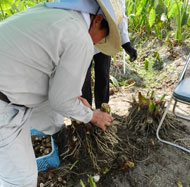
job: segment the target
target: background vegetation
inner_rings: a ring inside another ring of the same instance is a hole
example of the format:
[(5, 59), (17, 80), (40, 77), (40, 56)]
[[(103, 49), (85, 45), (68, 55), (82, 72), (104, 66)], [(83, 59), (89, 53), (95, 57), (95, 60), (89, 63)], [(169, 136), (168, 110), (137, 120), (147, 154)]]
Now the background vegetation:
[(0, 20), (6, 19), (8, 17), (16, 13), (24, 10), (36, 4), (43, 2), (45, 2), (45, 0), (1, 0), (0, 3)]
[[(129, 20), (130, 29), (134, 32), (138, 32), (140, 34), (152, 34), (156, 37), (160, 39), (167, 39), (173, 36), (177, 41), (182, 41), (190, 36), (190, 19), (189, 15), (190, 13), (189, 0), (126, 0), (126, 13), (128, 16), (132, 15)], [(12, 15), (17, 12), (24, 10), (38, 3), (43, 2), (47, 0), (0, 0), (0, 21)], [(52, 1), (54, 0), (49, 0)]]
[[(126, 15), (130, 16), (129, 23), (131, 32), (136, 32), (140, 34), (145, 34), (153, 35), (160, 39), (167, 39), (173, 37), (178, 41), (182, 41), (190, 36), (190, 19), (189, 15), (190, 13), (189, 0), (126, 0)], [(0, 0), (0, 21), (20, 11), (22, 11), (36, 4), (47, 1), (45, 0)], [(49, 0), (52, 1), (54, 0)]]

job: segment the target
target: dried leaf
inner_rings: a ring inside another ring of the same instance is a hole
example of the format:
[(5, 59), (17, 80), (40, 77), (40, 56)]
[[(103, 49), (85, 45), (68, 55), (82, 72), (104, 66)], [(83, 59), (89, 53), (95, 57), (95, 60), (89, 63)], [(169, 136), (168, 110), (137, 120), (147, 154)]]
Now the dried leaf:
[(111, 169), (105, 168), (104, 172), (102, 173), (105, 174)]
[(155, 143), (153, 139), (151, 137), (150, 142), (152, 146), (155, 146)]
[(125, 166), (128, 166), (130, 168), (134, 168), (134, 162), (132, 162), (128, 160), (125, 162)]
[(147, 122), (148, 124), (152, 124), (153, 122), (153, 118), (149, 116), (147, 118)]
[(148, 100), (145, 96), (144, 97), (141, 93), (140, 91), (138, 97), (139, 101), (139, 105), (142, 106), (147, 106), (148, 107), (149, 102), (149, 98)]

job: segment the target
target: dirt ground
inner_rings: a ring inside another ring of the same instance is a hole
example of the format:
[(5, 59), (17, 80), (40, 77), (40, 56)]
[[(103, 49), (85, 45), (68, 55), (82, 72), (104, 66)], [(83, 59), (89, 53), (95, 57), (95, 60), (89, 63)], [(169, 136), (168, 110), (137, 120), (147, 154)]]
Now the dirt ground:
[[(114, 165), (105, 173), (97, 173), (91, 168), (89, 162), (84, 160), (82, 163), (76, 163), (76, 170), (72, 170), (69, 174), (63, 176), (67, 184), (59, 186), (67, 186), (80, 187), (80, 179), (84, 182), (85, 186), (90, 186), (88, 180), (89, 175), (93, 176), (97, 175), (101, 178), (96, 183), (97, 187), (190, 187), (190, 154), (170, 145), (162, 143), (156, 138), (156, 133), (149, 136), (139, 136), (132, 137), (132, 133), (125, 127), (131, 105), (132, 95), (137, 96), (138, 92), (146, 93), (148, 89), (136, 86), (129, 89), (120, 88), (120, 90), (112, 95), (109, 103), (111, 107), (113, 117), (115, 117), (114, 124), (119, 126), (118, 131), (118, 136), (123, 140), (122, 145), (126, 142), (126, 157), (134, 163), (134, 168), (129, 168), (127, 167), (124, 169), (118, 166), (119, 164)], [(186, 45), (172, 48), (173, 52), (170, 51), (166, 48), (160, 48), (159, 52), (166, 65), (170, 65), (170, 71), (166, 72), (167, 80), (160, 80), (160, 85), (150, 87), (150, 89), (155, 91), (156, 96), (159, 97), (163, 94), (166, 94), (166, 101), (168, 101), (177, 82), (179, 74), (184, 66), (189, 50)], [(179, 119), (174, 116), (180, 128), (171, 130), (166, 138), (167, 139), (185, 146), (190, 149), (190, 122), (185, 120)], [(190, 107), (179, 103), (177, 111), (190, 116)], [(131, 153), (127, 146), (133, 147), (135, 151)], [(175, 52), (175, 57), (171, 58), (173, 53)], [(188, 72), (186, 76), (190, 76)], [(132, 145), (127, 145), (130, 142)], [(171, 114), (171, 107), (169, 112)], [(38, 175), (42, 177), (42, 174)], [(132, 141), (127, 141), (131, 139)], [(63, 173), (59, 175), (63, 175)]]
[[(106, 183), (99, 186), (122, 187), (171, 187), (180, 186), (179, 184), (184, 187), (190, 187), (190, 154), (179, 149), (175, 147), (162, 143), (157, 140), (155, 134), (155, 145), (150, 151), (147, 155), (147, 157), (135, 162), (135, 168), (125, 173), (117, 175), (116, 173), (111, 174), (107, 178), (110, 183)], [(179, 74), (184, 66), (189, 51), (186, 47), (188, 46), (173, 47), (173, 50), (177, 54), (177, 58), (170, 58), (171, 53), (167, 51), (165, 47), (160, 49), (159, 53), (164, 60), (164, 62), (176, 67), (173, 70), (173, 72), (167, 73), (168, 78), (167, 83), (163, 81), (160, 87), (154, 88), (157, 96), (159, 97), (163, 94), (167, 94), (166, 99), (168, 102), (178, 79)], [(124, 90), (112, 96), (109, 103), (112, 109), (112, 112), (126, 119), (129, 113), (130, 103), (127, 102), (132, 100), (130, 96), (135, 95), (140, 91), (143, 92), (147, 92), (147, 89), (137, 88), (133, 88), (128, 90)], [(190, 117), (190, 109), (188, 105), (178, 104), (177, 111)], [(190, 148), (190, 137), (188, 132), (178, 132), (182, 135), (183, 144)], [(179, 125), (181, 126), (185, 125), (188, 131), (190, 130), (190, 121), (179, 119)], [(189, 66), (186, 76), (189, 76)], [(171, 106), (169, 111), (171, 114)]]
[[(118, 176), (115, 172), (106, 178), (111, 182), (99, 186), (122, 187), (149, 187), (147, 186), (154, 187), (173, 187), (177, 186), (177, 181), (180, 181), (183, 187), (190, 187), (190, 154), (172, 146), (160, 142), (154, 137), (155, 144), (149, 151), (145, 159), (143, 154), (142, 159), (135, 162), (135, 168), (125, 173), (119, 172)], [(119, 115), (123, 115), (123, 117), (128, 115), (128, 109), (130, 108), (130, 104), (127, 103), (128, 99), (130, 102), (130, 96), (132, 95), (131, 91), (124, 91), (116, 95), (112, 96), (110, 103), (113, 112)], [(184, 144), (190, 148), (189, 134), (184, 133)], [(189, 125), (189, 122), (185, 120), (180, 120), (180, 125)]]
[[(147, 155), (147, 157), (135, 162), (135, 168), (127, 172), (117, 174), (117, 172), (109, 175), (107, 179), (109, 182), (99, 186), (122, 187), (173, 187), (177, 186), (190, 187), (190, 154), (179, 149), (175, 147), (162, 143), (158, 141), (155, 134), (154, 138), (155, 144)], [(176, 67), (173, 70), (173, 72), (167, 73), (168, 78), (167, 82), (162, 82), (159, 87), (154, 88), (157, 96), (159, 97), (163, 94), (167, 94), (166, 99), (168, 102), (178, 79), (179, 74), (184, 66), (189, 51), (186, 47), (188, 46), (173, 47), (173, 50), (177, 54), (177, 58), (170, 58), (171, 53), (167, 51), (165, 47), (160, 49), (159, 54), (161, 54), (164, 62)], [(140, 91), (143, 92), (147, 92), (147, 89), (137, 88), (133, 88), (128, 90), (124, 90), (112, 96), (110, 100), (110, 104), (112, 109), (112, 112), (126, 119), (129, 113), (130, 103), (127, 102), (132, 100), (130, 96), (135, 95)], [(176, 142), (183, 141), (183, 144), (188, 148), (190, 148), (190, 138), (189, 134), (190, 126), (190, 121), (179, 119), (179, 125), (181, 126), (185, 125), (187, 128), (187, 132), (179, 132), (181, 137), (177, 140), (178, 134), (176, 137)], [(178, 103), (177, 111), (190, 117), (190, 110), (189, 106)], [(186, 76), (190, 77), (189, 76), (189, 66)], [(171, 106), (169, 111), (171, 114)], [(173, 136), (172, 132), (170, 136)]]

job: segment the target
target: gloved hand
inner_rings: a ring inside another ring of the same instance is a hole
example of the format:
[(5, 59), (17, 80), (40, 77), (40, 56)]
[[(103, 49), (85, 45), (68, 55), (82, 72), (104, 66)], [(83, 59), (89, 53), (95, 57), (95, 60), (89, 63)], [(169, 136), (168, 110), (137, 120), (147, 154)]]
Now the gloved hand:
[(131, 62), (135, 60), (136, 60), (137, 56), (137, 51), (131, 46), (130, 42), (128, 42), (122, 45), (122, 46), (127, 54), (130, 56), (130, 60)]

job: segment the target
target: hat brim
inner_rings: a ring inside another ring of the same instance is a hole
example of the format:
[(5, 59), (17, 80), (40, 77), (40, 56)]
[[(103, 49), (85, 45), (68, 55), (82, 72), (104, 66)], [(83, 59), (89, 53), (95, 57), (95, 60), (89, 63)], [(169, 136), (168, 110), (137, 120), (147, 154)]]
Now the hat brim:
[(109, 33), (107, 37), (95, 45), (95, 47), (103, 53), (110, 56), (115, 55), (118, 53), (121, 47), (121, 38), (118, 26), (116, 22), (115, 22), (105, 6), (104, 5), (101, 0), (97, 0), (97, 1), (105, 16), (109, 26)]

